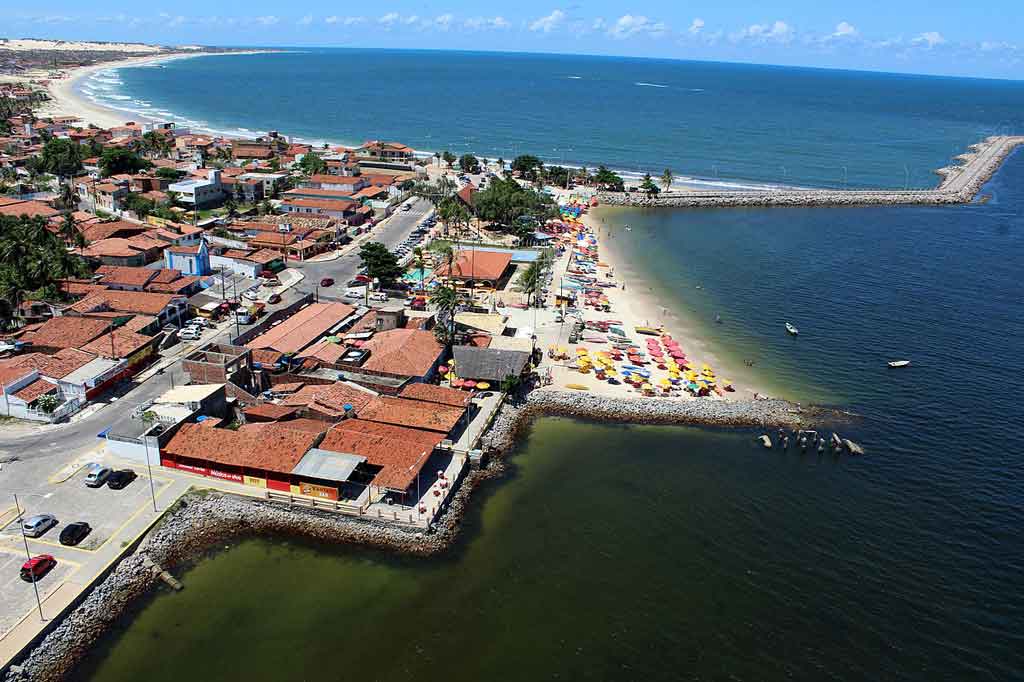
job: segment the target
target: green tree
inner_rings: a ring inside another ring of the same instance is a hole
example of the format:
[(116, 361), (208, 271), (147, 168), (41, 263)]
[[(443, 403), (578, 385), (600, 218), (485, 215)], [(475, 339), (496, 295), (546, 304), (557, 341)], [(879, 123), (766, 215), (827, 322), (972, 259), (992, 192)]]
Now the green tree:
[(224, 203), (224, 207), (226, 210), (229, 218), (233, 218), (237, 216), (238, 212), (238, 204), (233, 196), (229, 196)]
[(599, 186), (607, 190), (614, 191), (624, 191), (624, 183), (622, 178), (601, 164), (593, 177), (594, 182)]
[(382, 283), (390, 283), (401, 277), (403, 270), (399, 265), (397, 257), (383, 244), (379, 242), (367, 242), (360, 248), (359, 255), (362, 265), (366, 268), (367, 276), (378, 279)]
[(320, 155), (314, 152), (305, 153), (298, 165), (301, 172), (305, 175), (309, 176), (326, 173), (327, 165)]
[(533, 297), (539, 290), (542, 284), (542, 269), (540, 264), (536, 260), (527, 266), (520, 275), (517, 282), (521, 290), (527, 294), (527, 305), (531, 306), (533, 302)]
[(34, 164), (36, 172), (52, 174), (60, 178), (74, 176), (83, 169), (82, 160), (82, 149), (78, 144), (69, 139), (50, 138), (45, 143)]
[(474, 174), (478, 174), (481, 169), (480, 161), (473, 154), (462, 154), (458, 161), (460, 169), (464, 172)]
[(487, 188), (474, 194), (474, 204), (478, 217), (491, 222), (498, 227), (511, 231), (517, 224), (530, 223), (544, 220), (557, 214), (557, 207), (550, 196), (522, 186), (512, 178), (497, 178), (488, 183)]
[(665, 191), (669, 190), (673, 182), (674, 178), (673, 172), (667, 167), (661, 175), (661, 183)]
[(147, 216), (152, 214), (156, 208), (156, 202), (152, 200), (142, 196), (138, 193), (128, 193), (124, 200), (124, 206), (129, 210), (135, 213), (139, 219), (143, 219)]
[(660, 190), (656, 183), (653, 180), (650, 174), (646, 173), (640, 186), (640, 190), (649, 194), (658, 194)]
[(153, 165), (128, 149), (122, 148), (105, 148), (102, 153), (99, 160), (101, 173), (105, 177), (120, 174), (137, 172)]
[(161, 167), (156, 169), (156, 176), (160, 178), (175, 181), (181, 177), (181, 172), (174, 168), (168, 167)]
[(431, 294), (430, 301), (436, 308), (437, 325), (435, 327), (434, 332), (438, 342), (443, 344), (449, 353), (455, 339), (455, 316), (459, 302), (457, 291), (451, 285), (445, 284), (436, 288)]
[(447, 150), (445, 150), (442, 154), (441, 158), (450, 166), (454, 165), (456, 161), (456, 158), (454, 154)]
[(511, 170), (518, 173), (525, 179), (532, 181), (538, 180), (543, 169), (543, 164), (537, 156), (527, 155), (520, 155), (515, 158), (511, 165)]

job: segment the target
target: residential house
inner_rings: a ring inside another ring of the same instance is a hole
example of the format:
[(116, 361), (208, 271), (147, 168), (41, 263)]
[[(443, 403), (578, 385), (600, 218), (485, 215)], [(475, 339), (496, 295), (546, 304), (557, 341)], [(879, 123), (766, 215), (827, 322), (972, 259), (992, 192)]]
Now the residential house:
[(196, 246), (171, 246), (164, 250), (164, 262), (167, 269), (177, 270), (186, 275), (205, 276), (212, 273), (210, 259), (209, 250), (205, 241), (200, 241)]

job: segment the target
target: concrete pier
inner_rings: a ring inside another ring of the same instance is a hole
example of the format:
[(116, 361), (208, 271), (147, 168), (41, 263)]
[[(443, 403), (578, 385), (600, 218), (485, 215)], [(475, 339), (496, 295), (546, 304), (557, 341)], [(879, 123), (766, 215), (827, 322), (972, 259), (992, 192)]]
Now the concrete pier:
[(984, 184), (993, 176), (1007, 156), (1024, 142), (1024, 136), (995, 136), (971, 146), (972, 151), (958, 157), (964, 164), (940, 169), (935, 172), (944, 178), (936, 189), (914, 190), (865, 190), (791, 189), (781, 188), (755, 191), (733, 190), (693, 191), (669, 191), (654, 195), (637, 192), (598, 192), (598, 199), (603, 205), (653, 207), (732, 207), (926, 205), (964, 204), (973, 201)]

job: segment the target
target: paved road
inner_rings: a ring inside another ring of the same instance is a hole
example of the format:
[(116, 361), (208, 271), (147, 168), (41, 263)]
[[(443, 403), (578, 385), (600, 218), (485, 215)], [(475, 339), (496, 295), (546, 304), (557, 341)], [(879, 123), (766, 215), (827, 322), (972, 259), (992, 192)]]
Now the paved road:
[[(348, 282), (357, 274), (360, 263), (357, 248), (349, 251), (342, 257), (331, 261), (292, 263), (292, 267), (297, 267), (302, 270), (306, 277), (300, 288), (310, 292), (325, 276), (335, 280), (335, 285), (328, 290), (320, 290), (320, 296), (331, 299), (340, 298)], [(424, 199), (414, 199), (410, 211), (400, 211), (376, 228), (369, 236), (367, 240), (381, 242), (391, 250), (395, 249), (415, 228), (431, 209), (431, 204)]]

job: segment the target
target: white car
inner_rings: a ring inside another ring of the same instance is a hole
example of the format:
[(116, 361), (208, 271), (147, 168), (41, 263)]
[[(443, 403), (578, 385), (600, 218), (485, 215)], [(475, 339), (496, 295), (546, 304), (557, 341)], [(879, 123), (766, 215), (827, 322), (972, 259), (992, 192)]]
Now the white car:
[(369, 294), (369, 300), (383, 302), (388, 302), (388, 296), (386, 293), (378, 291), (379, 292), (373, 292)]
[(247, 299), (254, 301), (258, 299), (258, 295), (256, 291), (250, 290), (246, 290), (248, 291), (243, 292), (242, 296)]
[(196, 327), (184, 327), (179, 333), (179, 338), (183, 340), (196, 340), (200, 339), (202, 334), (201, 330)]

